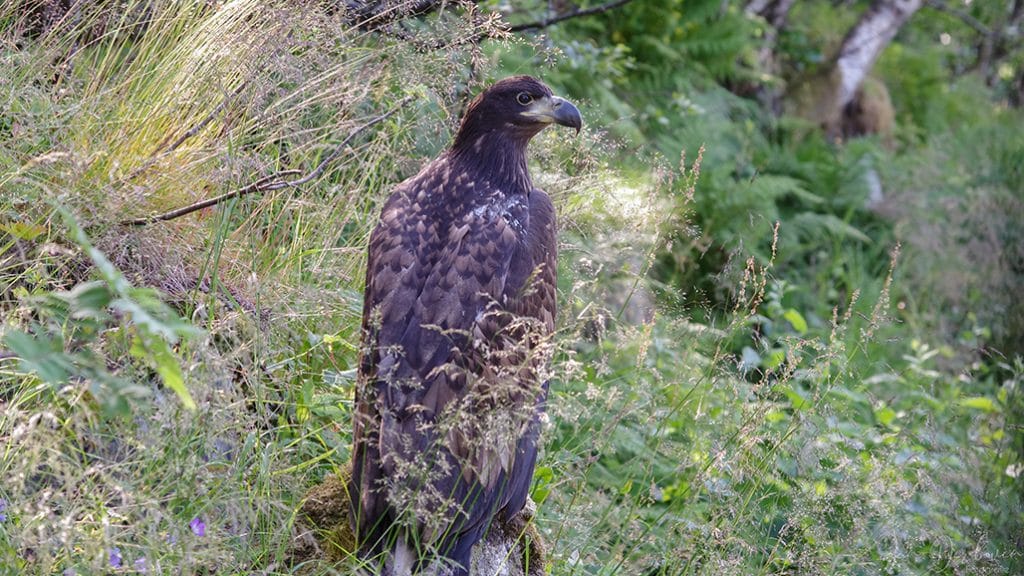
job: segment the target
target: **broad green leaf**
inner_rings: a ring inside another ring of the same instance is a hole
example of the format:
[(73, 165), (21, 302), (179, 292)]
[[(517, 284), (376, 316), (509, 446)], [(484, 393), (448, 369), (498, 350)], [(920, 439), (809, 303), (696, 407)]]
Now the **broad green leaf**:
[(796, 332), (802, 335), (807, 332), (808, 326), (806, 321), (800, 312), (795, 309), (791, 308), (786, 310), (783, 316), (791, 325)]
[(154, 338), (147, 344), (156, 365), (156, 369), (165, 385), (176, 393), (187, 410), (196, 410), (196, 405), (185, 385), (180, 365), (166, 341)]
[(777, 349), (769, 352), (768, 356), (764, 360), (764, 366), (768, 369), (773, 369), (778, 367), (786, 360), (786, 354), (785, 350)]
[(878, 422), (885, 426), (889, 426), (894, 421), (898, 414), (891, 408), (883, 405), (874, 411), (875, 416)]
[(823, 480), (819, 480), (814, 483), (814, 491), (817, 496), (824, 496), (827, 491), (827, 483)]
[(105, 310), (112, 300), (112, 295), (107, 285), (100, 281), (92, 281), (80, 283), (67, 292), (59, 293), (60, 297), (67, 301), (72, 308), (75, 317), (92, 316), (106, 316)]
[(185, 386), (180, 364), (167, 343), (158, 337), (148, 334), (141, 334), (135, 337), (129, 350), (131, 355), (142, 360), (151, 362), (166, 387), (175, 392), (185, 407), (189, 410), (194, 410), (197, 406)]
[(992, 399), (982, 396), (963, 398), (958, 402), (962, 406), (968, 408), (976, 409), (988, 412), (997, 412), (998, 408)]
[(796, 390), (788, 386), (781, 389), (790, 401), (794, 409), (802, 411), (810, 409), (812, 405), (810, 401), (805, 398), (802, 393)]
[(3, 341), (18, 357), (21, 365), (26, 372), (35, 373), (40, 379), (51, 384), (57, 385), (65, 383), (68, 379), (70, 373), (74, 372), (74, 366), (69, 357), (61, 351), (59, 343), (51, 339), (36, 337), (17, 330), (13, 330), (5, 333)]
[(8, 223), (0, 224), (0, 231), (3, 231), (20, 240), (29, 241), (33, 240), (46, 232), (46, 228), (35, 223), (23, 222), (10, 222)]

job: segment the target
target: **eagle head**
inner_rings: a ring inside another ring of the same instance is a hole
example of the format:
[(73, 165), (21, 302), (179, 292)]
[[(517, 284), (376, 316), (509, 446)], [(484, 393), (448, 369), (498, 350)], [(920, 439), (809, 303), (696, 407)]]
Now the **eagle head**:
[(456, 139), (456, 143), (473, 141), (480, 135), (498, 132), (514, 140), (527, 141), (550, 124), (557, 124), (574, 128), (579, 132), (582, 125), (582, 120), (579, 110), (570, 102), (553, 94), (545, 84), (531, 76), (515, 76), (497, 82), (478, 95), (468, 106)]

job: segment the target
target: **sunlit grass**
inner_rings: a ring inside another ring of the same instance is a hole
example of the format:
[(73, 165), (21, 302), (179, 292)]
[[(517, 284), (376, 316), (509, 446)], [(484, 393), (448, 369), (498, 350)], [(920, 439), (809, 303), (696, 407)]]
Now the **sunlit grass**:
[[(48, 343), (39, 358), (67, 362), (71, 377), (58, 381), (8, 355), (0, 358), (0, 572), (15, 574), (137, 572), (344, 573), (352, 567), (293, 556), (299, 507), (307, 490), (348, 461), (351, 376), (357, 353), (365, 240), (386, 191), (445, 146), (469, 62), (481, 56), (470, 46), (425, 53), (361, 32), (315, 7), (239, 2), (130, 3), (96, 11), (41, 38), (16, 39), (13, 24), (4, 33), (1, 62), (10, 73), (0, 118), (0, 314), (0, 342), (17, 329)], [(713, 214), (737, 229), (769, 231), (732, 255), (713, 296), (657, 272), (661, 257), (696, 270), (709, 247), (708, 220), (698, 221), (692, 161), (638, 175), (611, 167), (618, 149), (587, 131), (579, 140), (548, 133), (535, 141), (531, 163), (536, 182), (554, 195), (561, 217), (558, 351), (543, 452), (533, 490), (554, 574), (1001, 573), (1012, 560), (999, 531), (1020, 524), (1009, 474), (1019, 465), (1009, 448), (1008, 416), (1020, 408), (1020, 367), (956, 378), (940, 370), (941, 350), (906, 338), (894, 321), (885, 245), (865, 243), (838, 221), (816, 222), (796, 230), (763, 216), (752, 225), (724, 209)], [(55, 210), (64, 206), (134, 287), (153, 286), (199, 334), (173, 347), (195, 410), (162, 385), (152, 355), (136, 350), (137, 323), (85, 301), (61, 315), (60, 297), (96, 277), (84, 248)], [(310, 171), (350, 133), (409, 93), (417, 100), (355, 142), (311, 185), (252, 194), (170, 222), (136, 228), (118, 223), (221, 194), (283, 170)], [(737, 192), (710, 178), (710, 192), (748, 195), (727, 200), (762, 205), (760, 194), (805, 194), (796, 180), (755, 180)], [(470, 25), (448, 15), (429, 36), (463, 38)], [(794, 267), (806, 257), (807, 283), (783, 282), (779, 259)], [(812, 165), (844, 187), (842, 160), (826, 159)], [(780, 233), (795, 252), (776, 254)], [(815, 260), (825, 251), (838, 256), (826, 265)]]

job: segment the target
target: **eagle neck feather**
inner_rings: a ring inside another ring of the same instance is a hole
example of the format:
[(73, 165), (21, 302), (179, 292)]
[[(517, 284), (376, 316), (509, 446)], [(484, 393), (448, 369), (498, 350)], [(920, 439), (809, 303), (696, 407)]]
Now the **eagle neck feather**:
[[(488, 182), (490, 191), (506, 194), (528, 194), (533, 188), (527, 165), (526, 149), (529, 138), (510, 135), (507, 131), (498, 129), (487, 131), (466, 130), (464, 126), (448, 154), (455, 172), (463, 171), (472, 175), (477, 182)], [(476, 192), (481, 192), (478, 184)]]

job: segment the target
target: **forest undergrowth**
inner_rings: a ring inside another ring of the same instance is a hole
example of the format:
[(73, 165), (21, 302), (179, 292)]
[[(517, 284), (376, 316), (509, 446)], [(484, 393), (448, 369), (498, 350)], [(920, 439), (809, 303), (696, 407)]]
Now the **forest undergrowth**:
[[(1004, 117), (937, 95), (927, 104), (966, 123), (953, 129), (930, 116), (907, 121), (899, 154), (875, 138), (835, 145), (795, 118), (772, 121), (710, 80), (747, 48), (691, 42), (684, 56), (706, 64), (708, 77), (659, 75), (640, 50), (588, 44), (586, 20), (535, 41), (508, 35), (486, 11), (447, 10), (401, 34), (377, 34), (320, 5), (245, 1), (100, 4), (46, 31), (37, 31), (17, 2), (0, 11), (0, 68), (8, 70), (0, 110), (0, 574), (209, 573), (346, 574), (355, 566), (296, 551), (309, 544), (299, 512), (304, 494), (347, 463), (366, 241), (388, 190), (444, 148), (466, 100), (495, 77), (532, 72), (579, 101), (588, 126), (579, 137), (545, 132), (530, 145), (534, 180), (554, 197), (560, 216), (558, 345), (541, 456), (532, 489), (552, 574), (1002, 574), (1022, 570), (1024, 362), (989, 345), (1020, 337), (1020, 307), (1011, 296), (1021, 274), (1002, 256), (1022, 244), (1013, 220), (1023, 206), (1015, 154), (1024, 148)], [(877, 170), (891, 190), (889, 205), (867, 211), (865, 165)], [(229, 199), (165, 221), (135, 222), (226, 193)], [(965, 81), (951, 92), (976, 105), (988, 96)], [(746, 25), (724, 23), (707, 34), (742, 34)], [(900, 68), (905, 51), (882, 60), (883, 70)], [(933, 232), (954, 226), (976, 244)], [(680, 19), (707, 19), (695, 1)], [(921, 93), (910, 77), (893, 90)], [(625, 84), (647, 99), (623, 97)], [(981, 140), (988, 150), (963, 156)]]

